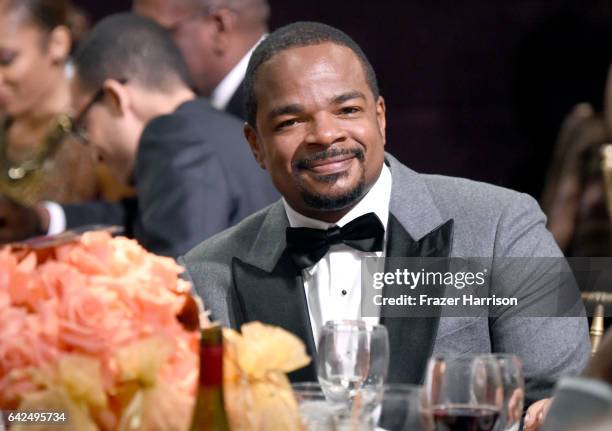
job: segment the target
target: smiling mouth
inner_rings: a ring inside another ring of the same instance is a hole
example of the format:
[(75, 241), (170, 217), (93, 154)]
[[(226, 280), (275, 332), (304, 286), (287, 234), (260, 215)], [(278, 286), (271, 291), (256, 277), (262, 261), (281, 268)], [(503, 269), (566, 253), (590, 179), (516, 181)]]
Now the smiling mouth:
[(315, 161), (311, 163), (307, 169), (319, 175), (327, 175), (336, 173), (344, 171), (349, 168), (353, 160), (356, 156), (352, 154), (347, 155), (337, 156)]
[(343, 172), (349, 169), (354, 160), (363, 161), (364, 157), (363, 150), (359, 149), (347, 150), (349, 149), (328, 149), (328, 150), (297, 161), (293, 167), (298, 171), (303, 170), (308, 171), (319, 176), (324, 176), (336, 174)]

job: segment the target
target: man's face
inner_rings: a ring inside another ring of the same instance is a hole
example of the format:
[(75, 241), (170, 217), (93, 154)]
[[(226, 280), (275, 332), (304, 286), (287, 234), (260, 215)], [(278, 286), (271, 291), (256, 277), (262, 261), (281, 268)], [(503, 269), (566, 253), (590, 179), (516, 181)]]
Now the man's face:
[(127, 183), (132, 175), (134, 160), (134, 150), (138, 144), (138, 126), (133, 117), (119, 107), (119, 102), (116, 94), (109, 94), (110, 90), (94, 92), (85, 89), (81, 86), (77, 77), (71, 81), (71, 92), (73, 108), (79, 124), (76, 125), (84, 135), (87, 144), (92, 146), (95, 150), (99, 160), (107, 165), (119, 180)]
[(279, 53), (260, 67), (255, 85), (255, 94), (257, 102), (257, 129), (246, 126), (245, 133), (259, 162), (270, 172), (273, 182), (292, 207), (306, 216), (333, 221), (353, 207), (367, 192), (379, 176), (384, 160), (385, 130), (385, 107), (381, 96), (376, 101), (367, 83), (364, 69), (355, 53), (348, 48), (330, 43), (289, 49)]
[(215, 28), (205, 14), (203, 10), (194, 6), (194, 2), (186, 0), (133, 0), (133, 11), (138, 14), (149, 18), (155, 21), (161, 26), (167, 30), (181, 51), (189, 69), (190, 73), (202, 95), (208, 96), (218, 83), (211, 79), (211, 75), (216, 77), (216, 72), (212, 72), (216, 56), (213, 44)]

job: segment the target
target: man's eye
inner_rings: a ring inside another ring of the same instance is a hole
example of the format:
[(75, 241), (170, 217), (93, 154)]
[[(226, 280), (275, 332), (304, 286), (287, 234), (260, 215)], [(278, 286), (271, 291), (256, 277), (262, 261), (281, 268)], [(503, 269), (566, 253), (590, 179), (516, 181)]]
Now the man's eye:
[(340, 109), (340, 113), (343, 115), (348, 115), (357, 113), (361, 110), (357, 107), (351, 106), (347, 107), (344, 107)]
[(284, 129), (292, 126), (298, 123), (298, 120), (296, 119), (291, 119), (283, 121), (276, 126), (275, 129), (278, 130)]

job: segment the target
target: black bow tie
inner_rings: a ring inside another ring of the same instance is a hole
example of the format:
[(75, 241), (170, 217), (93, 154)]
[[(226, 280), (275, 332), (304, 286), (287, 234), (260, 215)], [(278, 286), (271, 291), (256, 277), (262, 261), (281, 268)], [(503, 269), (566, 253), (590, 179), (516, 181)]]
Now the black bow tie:
[(290, 257), (301, 270), (317, 263), (328, 251), (330, 246), (343, 243), (358, 250), (366, 252), (383, 251), (384, 225), (374, 213), (368, 213), (353, 220), (341, 228), (336, 226), (325, 230), (309, 228), (296, 228), (288, 227), (286, 231), (287, 251)]

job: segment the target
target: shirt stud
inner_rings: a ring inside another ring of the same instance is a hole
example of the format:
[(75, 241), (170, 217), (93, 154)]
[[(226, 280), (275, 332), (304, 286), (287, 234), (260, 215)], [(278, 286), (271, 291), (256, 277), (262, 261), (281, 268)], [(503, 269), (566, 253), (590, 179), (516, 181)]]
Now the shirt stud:
[(347, 293), (347, 292), (344, 288), (341, 292), (344, 297)]

